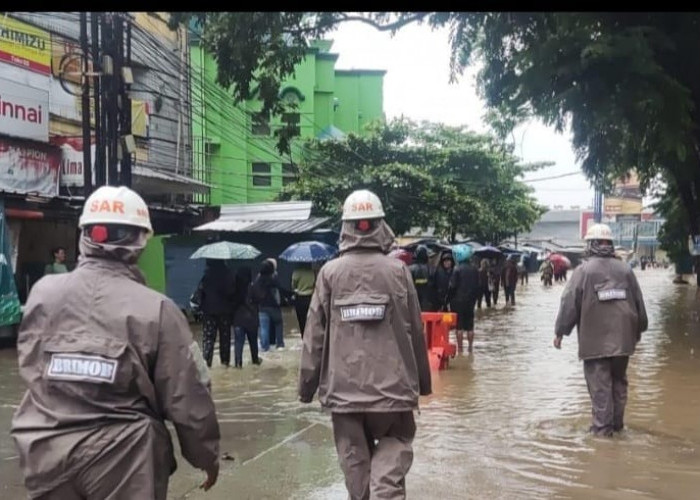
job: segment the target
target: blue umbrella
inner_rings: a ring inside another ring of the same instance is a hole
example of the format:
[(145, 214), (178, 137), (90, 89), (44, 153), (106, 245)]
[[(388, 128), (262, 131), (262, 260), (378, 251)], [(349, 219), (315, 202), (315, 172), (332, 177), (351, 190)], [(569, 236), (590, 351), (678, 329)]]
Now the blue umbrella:
[(337, 250), (334, 246), (315, 241), (306, 241), (293, 244), (283, 251), (278, 257), (289, 262), (310, 263), (328, 260), (336, 254)]

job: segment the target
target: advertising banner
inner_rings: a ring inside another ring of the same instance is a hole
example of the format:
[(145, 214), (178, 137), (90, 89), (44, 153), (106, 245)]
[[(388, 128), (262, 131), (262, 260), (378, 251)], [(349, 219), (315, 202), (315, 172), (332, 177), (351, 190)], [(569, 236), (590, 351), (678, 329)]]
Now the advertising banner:
[(49, 90), (43, 90), (8, 80), (0, 77), (0, 134), (43, 142), (48, 142), (49, 132)]
[(635, 172), (631, 171), (620, 178), (614, 185), (613, 192), (605, 196), (604, 203), (604, 213), (612, 215), (623, 214), (641, 214), (643, 207), (643, 197), (638, 178)]
[(22, 193), (32, 193), (52, 197), (58, 195), (58, 189), (60, 158), (60, 150), (53, 146), (23, 141), (0, 138), (0, 190)]
[(5, 15), (0, 15), (0, 60), (39, 73), (47, 75), (51, 74), (51, 58), (52, 54), (50, 34), (46, 31), (28, 24), (13, 19)]
[[(83, 141), (82, 137), (74, 137), (56, 136), (51, 138), (51, 143), (59, 148), (61, 153), (60, 185), (70, 187), (80, 187), (84, 186), (84, 182)], [(96, 146), (92, 137), (91, 146), (91, 158), (93, 166), (96, 153)], [(93, 168), (92, 173), (93, 184), (95, 181), (95, 172)]]

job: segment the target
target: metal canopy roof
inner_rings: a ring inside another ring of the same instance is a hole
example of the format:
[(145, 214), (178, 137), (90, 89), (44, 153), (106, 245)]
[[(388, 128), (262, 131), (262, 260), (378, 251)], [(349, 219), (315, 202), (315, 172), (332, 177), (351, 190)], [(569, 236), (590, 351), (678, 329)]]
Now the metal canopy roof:
[(294, 201), (290, 202), (262, 203), (235, 205), (222, 205), (220, 217), (216, 220), (194, 228), (195, 231), (254, 232), (261, 233), (301, 233), (310, 232), (320, 227), (328, 221), (329, 217), (310, 217), (312, 203), (308, 201)]

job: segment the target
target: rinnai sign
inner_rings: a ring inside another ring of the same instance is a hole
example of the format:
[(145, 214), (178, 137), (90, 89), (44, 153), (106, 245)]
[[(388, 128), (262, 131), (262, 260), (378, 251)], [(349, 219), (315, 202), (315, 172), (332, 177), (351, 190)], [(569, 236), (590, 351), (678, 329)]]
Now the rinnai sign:
[(22, 85), (12, 81), (0, 78), (0, 134), (2, 134), (44, 142), (48, 142), (49, 132), (49, 91), (34, 88), (26, 85)]
[(11, 140), (0, 138), (0, 190), (11, 192), (28, 193), (34, 193), (49, 196), (58, 196), (59, 167), (60, 163), (60, 150), (47, 144), (33, 143), (29, 141)]
[(51, 71), (51, 57), (52, 51), (50, 33), (25, 23), (15, 20), (4, 15), (0, 15), (0, 60), (39, 73), (49, 75)]
[[(60, 186), (76, 187), (80, 187), (84, 186), (84, 171), (83, 142), (82, 137), (55, 136), (51, 138), (51, 143), (61, 149), (61, 159)], [(92, 138), (91, 145), (91, 160), (94, 164), (96, 149), (94, 142), (94, 138)], [(95, 172), (93, 168), (92, 173), (92, 182), (95, 183)]]

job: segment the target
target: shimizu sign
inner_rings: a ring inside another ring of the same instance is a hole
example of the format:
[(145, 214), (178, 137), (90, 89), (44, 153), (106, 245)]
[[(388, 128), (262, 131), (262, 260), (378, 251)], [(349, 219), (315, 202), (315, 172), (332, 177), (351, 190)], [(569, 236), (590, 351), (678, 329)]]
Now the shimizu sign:
[(49, 133), (49, 91), (39, 89), (0, 78), (0, 133), (14, 137), (25, 138), (48, 143)]
[(50, 34), (43, 30), (0, 14), (0, 61), (4, 61), (38, 73), (49, 75), (51, 71), (51, 43)]

